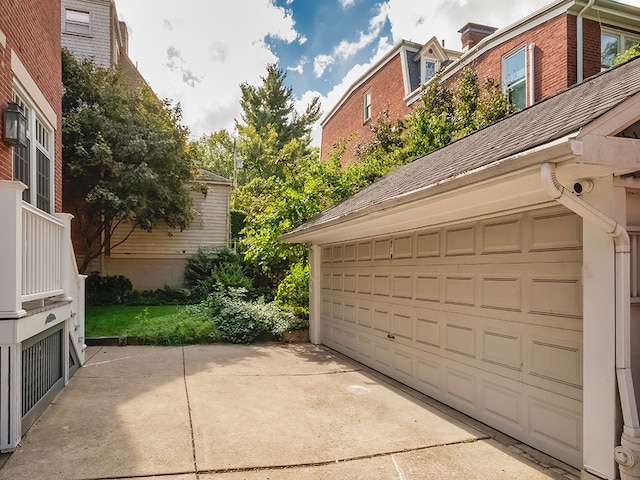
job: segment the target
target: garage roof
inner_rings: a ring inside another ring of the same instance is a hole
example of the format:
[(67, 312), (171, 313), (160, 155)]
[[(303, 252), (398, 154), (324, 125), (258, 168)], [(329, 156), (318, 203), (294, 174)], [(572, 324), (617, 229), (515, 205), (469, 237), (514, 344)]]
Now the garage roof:
[(449, 181), (482, 167), (489, 167), (517, 154), (539, 147), (577, 132), (583, 127), (640, 91), (640, 58), (602, 73), (584, 82), (470, 135), (398, 169), (340, 203), (327, 209), (285, 236), (294, 237), (308, 230), (322, 228), (324, 224), (334, 223), (343, 217), (357, 215), (361, 211), (382, 203)]

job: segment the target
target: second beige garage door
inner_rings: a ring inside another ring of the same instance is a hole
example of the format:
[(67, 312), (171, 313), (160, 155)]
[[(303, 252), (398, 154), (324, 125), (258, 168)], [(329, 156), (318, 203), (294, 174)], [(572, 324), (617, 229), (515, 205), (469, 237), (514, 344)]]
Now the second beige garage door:
[(582, 264), (581, 220), (569, 211), (556, 207), (438, 228), (328, 245), (322, 247), (322, 335), (323, 343), (418, 390), (464, 412), (570, 464), (580, 468), (582, 457), (582, 324), (581, 270)]

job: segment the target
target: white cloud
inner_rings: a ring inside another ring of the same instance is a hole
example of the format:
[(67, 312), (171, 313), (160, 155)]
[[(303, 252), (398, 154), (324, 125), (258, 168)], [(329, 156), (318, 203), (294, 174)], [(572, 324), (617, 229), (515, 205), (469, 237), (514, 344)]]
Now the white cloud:
[(246, 0), (242, 2), (226, 2), (223, 9), (215, 2), (203, 2), (199, 0), (117, 0), (118, 14), (129, 25), (129, 55), (159, 97), (181, 102), (184, 124), (189, 125), (193, 138), (224, 128), (233, 129), (235, 119), (240, 117), (240, 83), (258, 84), (265, 73), (265, 65), (278, 60), (265, 44), (264, 40), (267, 35), (290, 43), (301, 37), (296, 30), (291, 12), (274, 5), (271, 0)]
[(309, 62), (308, 61), (306, 57), (302, 57), (299, 63), (295, 67), (291, 67), (291, 66), (287, 67), (287, 71), (291, 71), (301, 75), (304, 73), (304, 65)]
[(355, 0), (339, 0), (342, 7), (344, 9), (351, 7), (355, 4)]
[[(120, 16), (130, 27), (129, 56), (160, 97), (180, 101), (184, 112), (183, 122), (190, 127), (194, 137), (224, 128), (233, 130), (235, 118), (240, 119), (240, 85), (244, 82), (257, 85), (265, 72), (265, 64), (279, 61), (265, 42), (266, 37), (276, 38), (296, 46), (327, 40), (308, 37), (309, 31), (297, 31), (291, 10), (296, 5), (288, 0), (285, 8), (277, 7), (272, 0), (245, 0), (241, 2), (207, 2), (200, 0), (115, 0)], [(448, 48), (460, 49), (459, 29), (468, 22), (504, 27), (546, 5), (553, 0), (531, 0), (524, 2), (509, 0), (431, 0), (427, 3), (410, 0), (378, 0), (378, 7), (366, 30), (359, 33), (353, 42), (342, 42), (333, 49), (327, 44), (327, 53), (313, 58), (313, 73), (307, 59), (288, 69), (300, 75), (314, 75), (323, 86), (332, 85), (331, 90), (320, 99), (325, 113), (333, 107), (351, 84), (357, 80), (375, 61), (401, 39), (423, 42), (434, 36), (445, 41)], [(375, 52), (369, 61), (355, 64), (342, 79), (331, 79), (331, 67), (338, 61), (351, 63), (355, 52), (374, 45)], [(358, 2), (354, 0), (342, 0), (334, 5), (337, 13), (343, 8), (353, 8)], [(295, 92), (300, 99), (300, 108), (304, 107), (316, 92)], [(390, 23), (391, 35), (380, 36), (387, 19)], [(319, 129), (314, 129), (314, 143), (319, 144)], [(640, 7), (640, 0), (625, 0), (625, 2)]]
[(314, 73), (317, 78), (321, 77), (324, 73), (327, 68), (335, 62), (334, 58), (329, 55), (319, 55), (314, 58)]

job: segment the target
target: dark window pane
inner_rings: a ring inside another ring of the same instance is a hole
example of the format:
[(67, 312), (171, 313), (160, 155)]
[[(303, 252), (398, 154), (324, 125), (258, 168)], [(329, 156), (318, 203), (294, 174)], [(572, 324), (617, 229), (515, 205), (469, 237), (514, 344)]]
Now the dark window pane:
[(43, 152), (38, 149), (37, 152), (37, 204), (36, 206), (43, 211), (50, 212), (50, 159)]
[[(14, 147), (14, 164), (13, 173), (14, 179), (20, 181), (30, 187), (31, 187), (30, 172), (30, 157), (29, 159), (30, 143), (27, 139), (27, 147)], [(29, 201), (29, 187), (23, 191), (23, 201)]]

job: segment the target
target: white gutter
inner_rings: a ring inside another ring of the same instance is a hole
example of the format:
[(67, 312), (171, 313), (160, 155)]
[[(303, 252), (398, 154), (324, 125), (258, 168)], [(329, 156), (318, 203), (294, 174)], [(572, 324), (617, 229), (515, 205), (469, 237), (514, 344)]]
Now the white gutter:
[(541, 178), (545, 191), (554, 199), (613, 238), (615, 249), (615, 287), (616, 373), (624, 423), (621, 446), (616, 447), (614, 454), (616, 460), (620, 465), (621, 479), (640, 479), (640, 424), (631, 369), (631, 334), (630, 301), (630, 239), (624, 227), (561, 185), (555, 176), (555, 164), (546, 163), (541, 166)]
[(594, 4), (596, 0), (589, 0), (588, 4), (578, 13), (577, 18), (577, 83), (582, 83), (584, 74), (583, 69), (583, 16), (589, 8), (590, 9)]
[(531, 106), (535, 104), (535, 50), (536, 46), (535, 43), (531, 43), (528, 47), (529, 59), (529, 102), (528, 106)]

